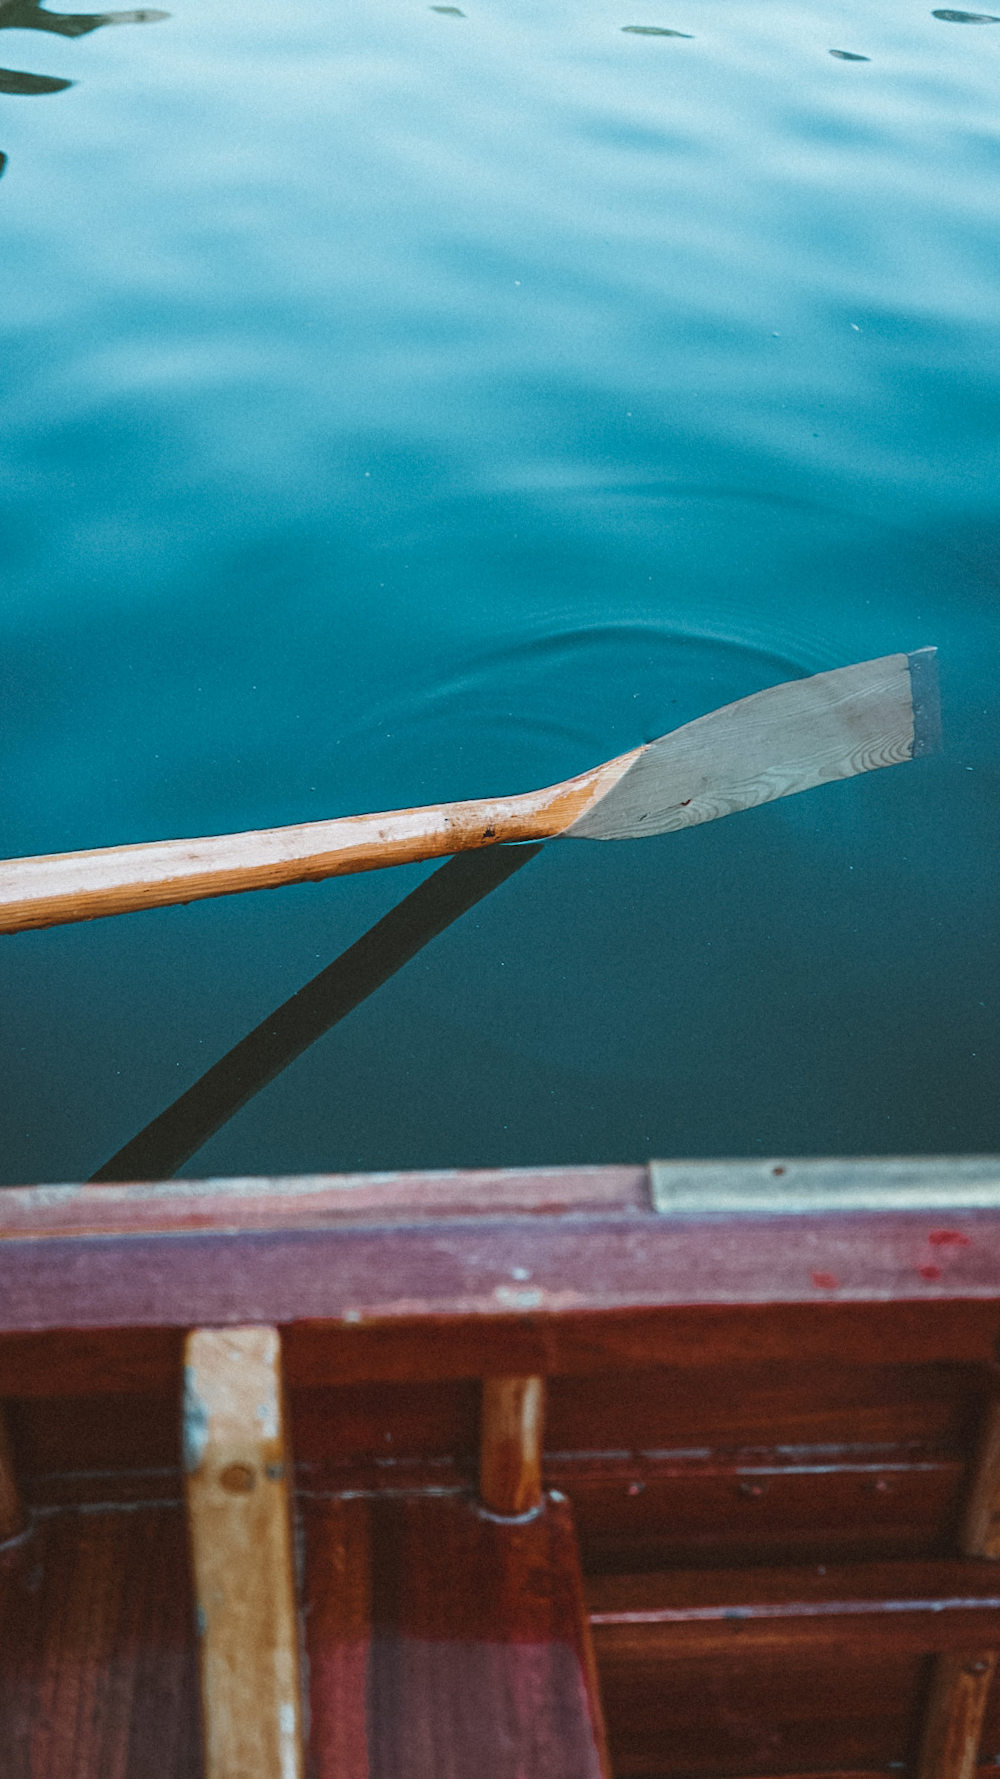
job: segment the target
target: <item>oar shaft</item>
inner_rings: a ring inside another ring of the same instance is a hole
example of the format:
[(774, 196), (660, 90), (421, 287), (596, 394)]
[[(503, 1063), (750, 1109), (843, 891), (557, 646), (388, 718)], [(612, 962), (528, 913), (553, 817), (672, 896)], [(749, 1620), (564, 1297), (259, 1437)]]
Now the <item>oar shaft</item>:
[(634, 753), (559, 785), (513, 797), (453, 803), (203, 839), (168, 841), (7, 861), (0, 865), (0, 934), (191, 902), (236, 892), (280, 886), (441, 857), (493, 844), (546, 840), (562, 832), (628, 768)]
[(0, 934), (447, 856), (500, 843), (544, 841), (563, 833), (603, 840), (641, 837), (711, 820), (829, 782), (913, 758), (940, 746), (935, 650), (925, 649), (909, 655), (900, 653), (767, 688), (561, 784), (513, 797), (439, 805), (206, 839), (173, 841), (10, 861), (0, 866)]

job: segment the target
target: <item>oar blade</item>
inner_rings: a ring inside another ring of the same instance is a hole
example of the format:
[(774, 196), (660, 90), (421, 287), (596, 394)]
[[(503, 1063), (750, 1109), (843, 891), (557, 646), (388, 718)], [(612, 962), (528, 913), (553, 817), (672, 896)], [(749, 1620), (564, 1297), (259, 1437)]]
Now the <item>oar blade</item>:
[(612, 788), (564, 832), (573, 838), (624, 839), (671, 831), (712, 820), (833, 781), (909, 760), (941, 746), (935, 651), (929, 647), (912, 654), (895, 654), (772, 687), (708, 714), (649, 744)]

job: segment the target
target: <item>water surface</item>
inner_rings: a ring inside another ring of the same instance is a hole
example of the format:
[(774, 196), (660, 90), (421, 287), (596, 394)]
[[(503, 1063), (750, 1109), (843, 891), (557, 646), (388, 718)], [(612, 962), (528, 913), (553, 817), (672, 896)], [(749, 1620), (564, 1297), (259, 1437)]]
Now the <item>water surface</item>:
[[(175, 0), (170, 18), (65, 33), (0, 9), (0, 58), (11, 73), (75, 85), (47, 93), (0, 85), (2, 352), (3, 853), (20, 854), (265, 825), (548, 784), (766, 684), (889, 651), (940, 646), (946, 753), (655, 841), (554, 844), (286, 1072), (186, 1165), (187, 1173), (628, 1160), (667, 1155), (978, 1150), (997, 1147), (997, 631), (1000, 229), (1000, 30), (906, 0), (795, 5), (678, 0), (633, 12), (600, 0), (467, 0), (460, 10), (398, 0), (344, 7)], [(83, 1178), (421, 878), (420, 867), (3, 940), (4, 1180)]]

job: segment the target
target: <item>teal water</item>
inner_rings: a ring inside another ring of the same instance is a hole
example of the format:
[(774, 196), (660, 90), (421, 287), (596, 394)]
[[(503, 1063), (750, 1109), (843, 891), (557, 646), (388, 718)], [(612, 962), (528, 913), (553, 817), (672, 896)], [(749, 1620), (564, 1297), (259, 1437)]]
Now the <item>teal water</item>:
[[(4, 686), (2, 852), (12, 855), (267, 825), (549, 784), (766, 684), (897, 649), (940, 647), (945, 754), (649, 842), (550, 846), (253, 1101), (184, 1168), (187, 1174), (645, 1159), (665, 1155), (979, 1150), (999, 1147), (997, 947), (1000, 168), (1000, 25), (935, 17), (923, 0), (747, 4), (744, 0), (465, 0), (460, 13), (407, 0), (344, 7), (174, 0), (170, 18), (53, 33), (25, 4), (1, 9), (0, 126), (2, 645)], [(416, 867), (3, 940), (3, 1180), (83, 1178), (421, 878)], [(73, 86), (26, 92), (26, 73)]]

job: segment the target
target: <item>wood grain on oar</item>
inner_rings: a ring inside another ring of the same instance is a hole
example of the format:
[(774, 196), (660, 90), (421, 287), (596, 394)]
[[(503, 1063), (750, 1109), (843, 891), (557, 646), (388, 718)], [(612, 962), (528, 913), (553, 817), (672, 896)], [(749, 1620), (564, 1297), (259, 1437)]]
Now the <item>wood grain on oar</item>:
[(640, 750), (636, 751), (549, 789), (499, 799), (454, 803), (201, 839), (168, 841), (8, 861), (0, 867), (0, 932), (14, 932), (251, 890), (274, 887), (437, 858), (496, 843), (545, 840), (561, 833), (626, 770)]
[(938, 718), (933, 649), (896, 654), (766, 689), (557, 785), (509, 797), (460, 802), (203, 839), (177, 840), (13, 860), (0, 867), (0, 932), (12, 932), (436, 858), (480, 847), (566, 836), (597, 839), (635, 838), (701, 823), (828, 782), (909, 760), (937, 746)]
[(708, 714), (647, 745), (605, 795), (592, 801), (568, 831), (574, 837), (601, 839), (635, 838), (703, 823), (827, 783), (911, 759), (916, 732), (909, 656), (898, 654), (770, 688)]

